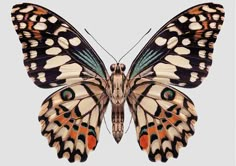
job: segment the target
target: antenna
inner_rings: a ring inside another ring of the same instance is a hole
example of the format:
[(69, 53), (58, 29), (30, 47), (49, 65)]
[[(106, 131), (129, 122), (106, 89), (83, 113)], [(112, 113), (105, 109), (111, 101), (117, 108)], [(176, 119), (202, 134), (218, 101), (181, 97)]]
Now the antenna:
[(131, 49), (130, 49), (119, 59), (118, 63), (132, 50), (134, 49), (132, 48), (135, 48), (140, 42), (151, 30), (151, 28), (139, 39), (133, 47), (131, 47)]
[(117, 60), (111, 55), (113, 54), (110, 54), (98, 41), (93, 37), (94, 36), (90, 34), (87, 30), (88, 29), (84, 29), (88, 35), (90, 35), (97, 44), (109, 55), (114, 59), (117, 64)]

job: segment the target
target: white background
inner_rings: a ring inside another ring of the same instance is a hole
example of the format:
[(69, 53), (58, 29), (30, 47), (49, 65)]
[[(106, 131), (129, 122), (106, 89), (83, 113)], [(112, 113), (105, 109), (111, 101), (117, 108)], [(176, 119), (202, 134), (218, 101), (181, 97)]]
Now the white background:
[[(215, 46), (213, 65), (207, 78), (202, 85), (194, 89), (180, 89), (192, 99), (195, 104), (199, 119), (196, 125), (196, 133), (190, 139), (187, 147), (180, 150), (179, 159), (171, 159), (166, 163), (153, 163), (149, 161), (146, 154), (140, 150), (136, 140), (136, 135), (133, 122), (128, 133), (124, 135), (119, 145), (117, 145), (112, 136), (108, 133), (103, 123), (98, 145), (95, 151), (90, 154), (87, 161), (82, 165), (89, 166), (95, 165), (113, 166), (130, 165), (141, 166), (148, 165), (183, 166), (187, 165), (196, 166), (202, 165), (227, 166), (234, 166), (235, 151), (234, 150), (235, 131), (234, 120), (235, 109), (234, 82), (235, 74), (234, 70), (235, 44), (235, 21), (234, 12), (235, 8), (233, 0), (211, 0), (224, 5), (226, 14), (225, 21)], [(25, 69), (23, 65), (23, 56), (21, 52), (21, 45), (12, 25), (10, 13), (12, 6), (16, 3), (24, 2), (19, 0), (13, 0), (9, 1), (0, 1), (0, 8), (1, 28), (0, 32), (1, 50), (0, 70), (1, 76), (0, 144), (0, 166), (27, 165), (32, 165), (36, 166), (47, 165), (55, 165), (59, 166), (72, 165), (78, 165), (81, 163), (70, 164), (67, 160), (63, 159), (59, 160), (56, 155), (56, 151), (48, 146), (45, 138), (41, 136), (39, 123), (37, 119), (42, 101), (56, 89), (45, 90), (37, 88), (28, 77)], [(68, 21), (83, 34), (84, 37), (88, 40), (98, 53), (108, 68), (114, 61), (84, 32), (83, 28), (87, 28), (90, 33), (94, 35), (101, 44), (118, 59), (131, 48), (136, 41), (151, 28), (153, 29), (138, 46), (128, 55), (122, 60), (128, 68), (134, 58), (144, 45), (157, 30), (170, 19), (187, 8), (207, 1), (200, 0), (183, 1), (175, 0), (150, 0), (146, 1), (130, 0), (122, 0), (116, 1), (108, 0), (86, 1), (78, 0), (74, 1), (62, 0), (52, 1), (40, 0), (32, 0), (30, 2), (42, 5), (57, 13)], [(110, 119), (111, 109), (109, 106), (106, 115), (108, 125), (109, 129), (111, 125)], [(126, 106), (126, 127), (129, 121), (130, 114)]]

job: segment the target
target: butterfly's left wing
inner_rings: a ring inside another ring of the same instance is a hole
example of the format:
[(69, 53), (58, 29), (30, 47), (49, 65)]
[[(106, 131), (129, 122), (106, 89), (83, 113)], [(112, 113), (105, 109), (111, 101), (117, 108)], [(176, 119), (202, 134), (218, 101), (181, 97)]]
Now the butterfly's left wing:
[(127, 79), (134, 80), (138, 77), (145, 78), (172, 85), (190, 88), (200, 85), (203, 79), (207, 76), (209, 68), (212, 63), (213, 46), (224, 20), (224, 13), (223, 6), (219, 4), (209, 3), (202, 4), (192, 7), (181, 13), (172, 19), (157, 32), (149, 41), (141, 51), (133, 62), (127, 76)]
[(67, 86), (59, 90), (51, 95), (43, 102), (39, 116), (39, 120), (41, 124), (42, 129), (42, 133), (48, 140), (50, 146), (57, 148), (58, 158), (67, 158), (70, 162), (79, 161), (84, 162), (87, 158), (89, 152), (95, 149), (98, 142), (100, 127), (109, 99), (105, 92), (104, 88), (99, 85), (101, 84), (94, 80), (95, 81), (85, 81)]
[(65, 85), (69, 85), (84, 80), (97, 77), (97, 78), (105, 80), (108, 78), (108, 74), (104, 64), (95, 51), (81, 34), (69, 23), (64, 19), (52, 11), (36, 4), (24, 3), (14, 5), (12, 11), (12, 20), (16, 31), (22, 44), (24, 56), (24, 64), (27, 70), (29, 76), (34, 82), (38, 86), (42, 88), (48, 88)]
[(137, 80), (133, 86), (127, 99), (134, 121), (136, 128), (137, 137), (140, 148), (148, 153), (148, 156), (151, 161), (155, 161), (160, 160), (163, 162), (165, 162), (171, 157), (177, 158), (180, 148), (187, 145), (188, 138), (194, 134), (194, 123), (196, 122), (197, 118), (193, 102), (184, 94), (177, 90), (173, 88), (163, 84), (153, 81), (149, 81), (145, 79)]

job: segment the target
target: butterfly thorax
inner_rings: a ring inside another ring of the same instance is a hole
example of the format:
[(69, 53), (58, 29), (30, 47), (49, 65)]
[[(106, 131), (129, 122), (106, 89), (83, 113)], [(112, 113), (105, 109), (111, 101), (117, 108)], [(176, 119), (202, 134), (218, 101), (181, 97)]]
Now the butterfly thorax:
[(112, 125), (113, 123), (112, 132), (114, 137), (117, 143), (120, 141), (123, 135), (123, 130), (124, 114), (124, 110), (125, 92), (125, 88), (126, 78), (124, 74), (125, 66), (126, 65), (122, 64), (116, 63), (118, 64), (112, 64), (110, 67), (112, 73), (110, 77), (109, 84), (110, 82), (110, 87), (108, 90), (110, 95), (110, 99), (112, 103)]

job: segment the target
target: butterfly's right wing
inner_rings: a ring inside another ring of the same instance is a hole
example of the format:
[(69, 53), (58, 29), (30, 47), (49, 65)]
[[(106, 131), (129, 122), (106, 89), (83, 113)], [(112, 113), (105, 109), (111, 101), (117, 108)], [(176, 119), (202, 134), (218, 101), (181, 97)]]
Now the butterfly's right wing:
[(155, 161), (160, 160), (165, 163), (170, 157), (178, 158), (179, 148), (187, 145), (188, 138), (194, 134), (194, 124), (197, 120), (197, 114), (196, 114), (193, 102), (187, 96), (176, 89), (164, 84), (144, 79), (139, 79), (141, 80), (137, 80), (133, 86), (127, 99), (134, 121), (136, 128), (137, 137), (140, 148), (148, 153), (148, 156), (151, 161)]
[(80, 33), (71, 25), (65, 20), (53, 12), (45, 8), (34, 4), (24, 3), (15, 5), (12, 10), (12, 19), (17, 33), (22, 44), (24, 56), (24, 64), (27, 69), (28, 74), (33, 80), (36, 85), (43, 88), (47, 88), (65, 85), (69, 85), (79, 81), (97, 77), (101, 79), (107, 79), (108, 75), (104, 65), (102, 61), (94, 50)]
[(89, 152), (95, 149), (97, 144), (99, 135), (100, 127), (109, 99), (105, 92), (105, 88), (102, 87), (96, 80), (90, 82), (86, 81), (86, 82), (83, 81), (63, 88), (54, 93), (45, 100), (42, 105), (41, 111), (39, 115), (39, 120), (41, 124), (42, 130), (42, 134), (48, 139), (50, 147), (54, 147), (57, 149), (58, 157), (61, 158), (63, 157), (68, 159), (71, 162), (78, 161), (82, 162), (86, 160)]
[(216, 40), (224, 20), (224, 10), (222, 5), (211, 3), (205, 3), (190, 8), (182, 12), (173, 18), (168, 22), (158, 31), (152, 37), (140, 52), (133, 62), (127, 75), (128, 79), (134, 82), (136, 78), (145, 78), (163, 83), (165, 84), (178, 86), (188, 88), (193, 88), (199, 86), (207, 75), (212, 62), (212, 54)]

